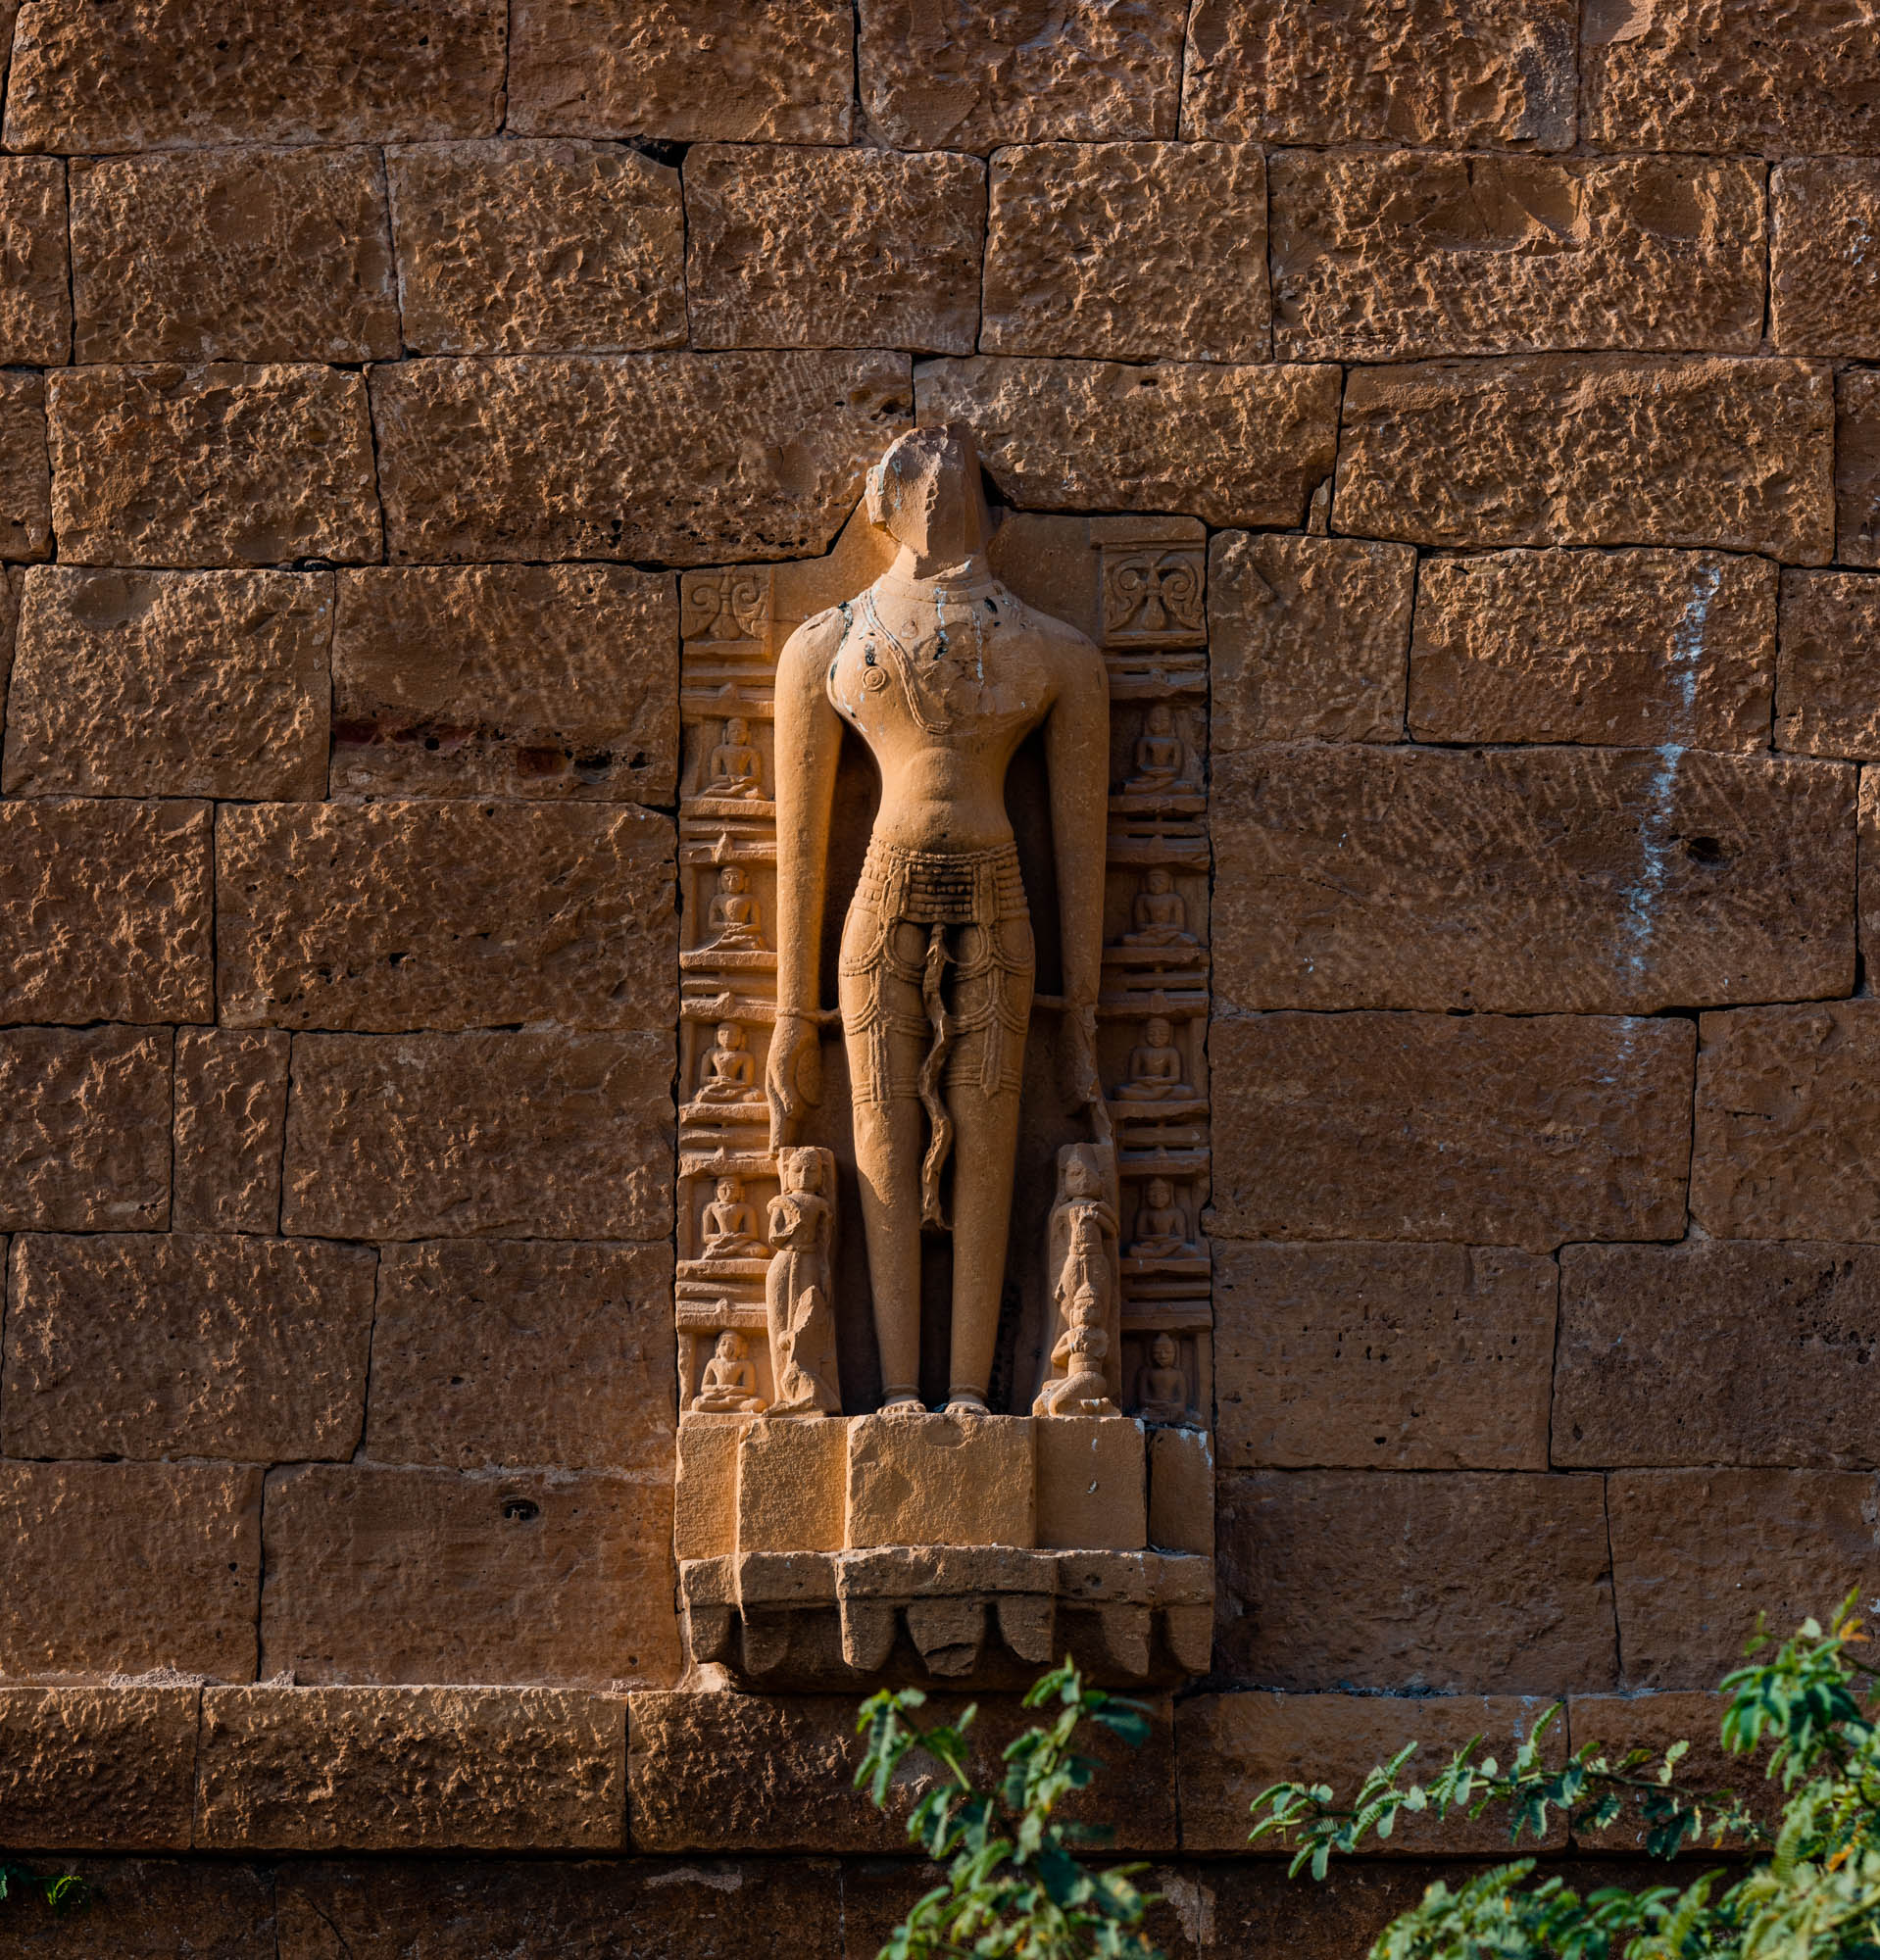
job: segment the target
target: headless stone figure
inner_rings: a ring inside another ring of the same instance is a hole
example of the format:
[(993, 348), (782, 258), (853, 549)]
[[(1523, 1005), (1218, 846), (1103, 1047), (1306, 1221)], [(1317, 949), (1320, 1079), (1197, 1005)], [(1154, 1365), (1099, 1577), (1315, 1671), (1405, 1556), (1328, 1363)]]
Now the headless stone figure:
[(1140, 1101), (1172, 1100), (1192, 1097), (1195, 1091), (1182, 1080), (1182, 1059), (1173, 1043), (1170, 1023), (1160, 1015), (1147, 1022), (1144, 1043), (1132, 1049), (1128, 1061), (1129, 1077), (1116, 1091), (1117, 1100)]
[(707, 1053), (704, 1074), (696, 1093), (696, 1102), (703, 1103), (741, 1103), (760, 1100), (754, 1060), (747, 1049), (744, 1028), (733, 1021), (717, 1025), (716, 1046)]
[(713, 750), (709, 760), (707, 795), (759, 800), (764, 796), (762, 753), (751, 743), (749, 724), (741, 718), (733, 717), (724, 722), (722, 741)]
[(711, 949), (725, 951), (758, 951), (766, 949), (761, 927), (761, 910), (757, 900), (748, 894), (748, 875), (737, 865), (725, 865), (719, 872), (717, 887), (707, 911)]
[(1155, 1338), (1150, 1362), (1138, 1371), (1136, 1393), (1138, 1411), (1144, 1420), (1154, 1423), (1177, 1425), (1184, 1423), (1190, 1412), (1188, 1384), (1185, 1373), (1179, 1366), (1175, 1342), (1163, 1332)]
[(746, 1200), (742, 1179), (728, 1175), (717, 1181), (715, 1200), (705, 1206), (701, 1218), (706, 1241), (701, 1250), (705, 1258), (729, 1258), (763, 1253), (767, 1250), (755, 1236), (756, 1212)]
[(704, 1413), (760, 1413), (766, 1405), (757, 1389), (755, 1369), (747, 1357), (747, 1347), (743, 1334), (729, 1328), (719, 1333), (713, 1356), (703, 1371), (701, 1386), (692, 1402), (693, 1411)]
[(1124, 935), (1123, 944), (1135, 946), (1196, 945), (1195, 937), (1186, 929), (1186, 906), (1181, 895), (1175, 891), (1171, 874), (1164, 866), (1150, 869), (1132, 905), (1132, 929)]
[(1173, 1188), (1165, 1178), (1152, 1178), (1147, 1185), (1142, 1205), (1138, 1209), (1135, 1222), (1136, 1236), (1129, 1249), (1131, 1256), (1139, 1258), (1173, 1257), (1192, 1250), (1185, 1210), (1174, 1202)]
[[(767, 1067), (773, 1150), (793, 1142), (820, 1085), (816, 1014), (823, 992), (818, 956), (837, 766), (845, 722), (861, 736), (878, 767), (881, 801), (842, 938), (836, 984), (852, 1086), (853, 1134), (886, 1410), (918, 1410), (921, 1230), (953, 1232), (950, 1408), (983, 1411), (996, 1345), (1035, 961), (1028, 910), (1004, 793), (1008, 765), (1023, 740), (1042, 723), (1059, 893), (1067, 1085), (1074, 1105), (1096, 1104), (1095, 1017), (1101, 953), (1109, 744), (1107, 676), (1099, 651), (1072, 627), (1032, 612), (993, 575), (985, 554), (987, 519), (976, 451), (964, 426), (920, 428), (899, 438), (867, 477), (867, 513), (900, 546), (893, 567), (855, 600), (805, 623), (783, 648), (776, 676), (778, 1013)], [(951, 1162), (951, 1221), (942, 1199)]]

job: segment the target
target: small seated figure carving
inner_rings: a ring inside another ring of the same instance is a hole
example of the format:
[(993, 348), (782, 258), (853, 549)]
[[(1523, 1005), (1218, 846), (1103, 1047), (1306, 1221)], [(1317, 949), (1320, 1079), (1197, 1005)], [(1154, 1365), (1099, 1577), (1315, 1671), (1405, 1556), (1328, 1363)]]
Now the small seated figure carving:
[(1140, 946), (1197, 945), (1196, 937), (1186, 929), (1186, 903), (1174, 888), (1171, 873), (1163, 866), (1151, 868), (1132, 905), (1132, 929), (1123, 935), (1123, 945)]
[(718, 951), (767, 951), (762, 930), (762, 916), (759, 902), (748, 894), (748, 874), (736, 864), (720, 868), (717, 892), (711, 900), (708, 913), (709, 949)]
[(1164, 702), (1155, 703), (1148, 711), (1144, 733), (1139, 737), (1134, 750), (1135, 772), (1124, 785), (1125, 795), (1154, 795), (1187, 786), (1184, 777), (1185, 755), (1183, 742), (1176, 731), (1172, 709)]
[(1080, 1286), (1068, 1308), (1067, 1325), (1053, 1349), (1053, 1364), (1064, 1371), (1062, 1378), (1047, 1383), (1034, 1407), (1034, 1413), (1058, 1416), (1090, 1415), (1113, 1415), (1119, 1412), (1109, 1396), (1109, 1386), (1103, 1365), (1110, 1349), (1101, 1298), (1095, 1288), (1087, 1284)]
[(1150, 1179), (1135, 1220), (1136, 1237), (1129, 1249), (1129, 1255), (1136, 1258), (1159, 1258), (1178, 1256), (1193, 1250), (1185, 1209), (1174, 1201), (1173, 1188), (1167, 1179), (1158, 1177)]
[(1131, 1101), (1161, 1101), (1192, 1098), (1196, 1092), (1182, 1078), (1182, 1057), (1173, 1043), (1171, 1025), (1164, 1017), (1155, 1016), (1146, 1025), (1144, 1042), (1131, 1050), (1128, 1062), (1128, 1078), (1116, 1089), (1116, 1099)]
[(733, 716), (724, 723), (722, 739), (710, 754), (706, 791), (708, 795), (730, 798), (761, 799), (765, 794), (762, 753), (752, 742), (748, 721)]
[(1150, 1362), (1138, 1370), (1136, 1386), (1137, 1412), (1147, 1422), (1180, 1426), (1188, 1420), (1190, 1409), (1187, 1377), (1179, 1364), (1175, 1343), (1167, 1333), (1160, 1333), (1153, 1343)]
[(769, 1249), (756, 1236), (756, 1211), (746, 1200), (742, 1179), (734, 1175), (717, 1179), (715, 1200), (705, 1205), (702, 1218), (705, 1239), (701, 1255), (708, 1259), (768, 1255)]
[(747, 1103), (762, 1100), (757, 1084), (755, 1062), (746, 1046), (745, 1030), (736, 1022), (719, 1023), (716, 1032), (716, 1044), (706, 1055), (704, 1072), (694, 1100), (700, 1103)]
[(730, 1328), (719, 1333), (713, 1356), (704, 1369), (700, 1389), (691, 1401), (692, 1410), (702, 1413), (760, 1413), (767, 1405), (757, 1391), (756, 1371), (749, 1359), (744, 1335)]

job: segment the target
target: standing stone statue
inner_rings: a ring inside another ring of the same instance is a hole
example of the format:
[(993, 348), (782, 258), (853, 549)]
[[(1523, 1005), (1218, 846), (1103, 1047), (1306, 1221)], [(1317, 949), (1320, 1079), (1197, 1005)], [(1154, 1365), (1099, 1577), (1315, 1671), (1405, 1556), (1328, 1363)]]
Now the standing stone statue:
[(1035, 1415), (1115, 1414), (1108, 1394), (1113, 1335), (1118, 1328), (1117, 1260), (1118, 1218), (1108, 1199), (1099, 1147), (1070, 1145), (1059, 1152), (1059, 1188), (1048, 1225), (1048, 1257), (1053, 1312), (1047, 1376), (1032, 1406)]
[(834, 1167), (832, 1152), (801, 1146), (778, 1152), (780, 1191), (767, 1207), (767, 1237), (775, 1251), (766, 1275), (767, 1317), (776, 1395), (768, 1412), (773, 1416), (840, 1414), (831, 1271)]
[(1107, 675), (1098, 649), (1071, 627), (1031, 611), (992, 574), (985, 553), (988, 524), (976, 450), (963, 426), (919, 428), (898, 439), (867, 477), (867, 514), (900, 547), (892, 567), (856, 599), (806, 622), (782, 649), (775, 686), (778, 1007), (767, 1073), (773, 1151), (791, 1143), (817, 1092), (818, 955), (837, 767), (845, 720), (863, 738), (880, 772), (879, 811), (840, 944), (838, 994), (852, 1084), (855, 1146), (886, 1410), (919, 1411), (920, 1231), (945, 1228), (941, 1176), (952, 1156), (953, 1279), (949, 1408), (983, 1411), (996, 1346), (1035, 960), (1028, 908), (1004, 795), (1007, 768), (1024, 737), (1043, 724), (1061, 919), (1064, 1035), (1075, 1102), (1100, 1104), (1095, 1056), (1107, 827), (1109, 714)]

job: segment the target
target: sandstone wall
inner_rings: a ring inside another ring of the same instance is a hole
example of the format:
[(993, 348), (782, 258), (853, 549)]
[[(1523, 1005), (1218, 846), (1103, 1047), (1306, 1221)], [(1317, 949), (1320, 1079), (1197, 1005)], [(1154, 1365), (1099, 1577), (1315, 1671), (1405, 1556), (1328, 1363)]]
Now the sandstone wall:
[(869, 1952), (911, 1892), (899, 1836), (842, 1790), (845, 1703), (678, 1694), (670, 1539), (678, 569), (825, 552), (884, 441), (915, 417), (968, 416), (1014, 508), (1184, 514), (1210, 525), (1219, 1624), (1214, 1665), (1106, 1801), (1170, 1893), (1161, 1932), (1174, 1954), (1349, 1954), (1429, 1876), (1416, 1855), (1368, 1863), (1307, 1894), (1243, 1850), (1246, 1798), (1294, 1764), (1361, 1769), (1410, 1735), (1508, 1734), (1566, 1694), (1574, 1737), (1714, 1732), (1705, 1695), (1760, 1606), (1781, 1622), (1880, 1579), (1880, 1009), (1865, 984), (1880, 831), (1880, 158), (1875, 2), (1025, 0), (7, 0), (0, 241), (0, 1846), (104, 1857), (88, 1921), (0, 1907), (0, 1955), (618, 1953)]

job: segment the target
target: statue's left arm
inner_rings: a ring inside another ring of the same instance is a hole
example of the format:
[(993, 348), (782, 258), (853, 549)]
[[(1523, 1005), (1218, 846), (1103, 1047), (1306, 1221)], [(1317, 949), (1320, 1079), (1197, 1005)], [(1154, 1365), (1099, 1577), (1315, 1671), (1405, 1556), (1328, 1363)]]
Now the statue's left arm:
[(1101, 980), (1110, 762), (1108, 675), (1099, 650), (1081, 635), (1065, 631), (1056, 644), (1059, 688), (1046, 724), (1046, 755), (1061, 918), (1064, 1040), (1069, 1095), (1082, 1104), (1101, 1101), (1095, 1051), (1095, 1013)]

